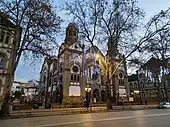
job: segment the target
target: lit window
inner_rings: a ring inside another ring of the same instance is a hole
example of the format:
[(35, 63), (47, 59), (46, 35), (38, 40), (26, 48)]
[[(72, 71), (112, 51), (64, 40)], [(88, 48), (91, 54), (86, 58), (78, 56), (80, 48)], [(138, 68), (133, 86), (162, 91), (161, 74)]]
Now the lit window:
[(70, 86), (69, 89), (69, 96), (80, 96), (80, 86)]

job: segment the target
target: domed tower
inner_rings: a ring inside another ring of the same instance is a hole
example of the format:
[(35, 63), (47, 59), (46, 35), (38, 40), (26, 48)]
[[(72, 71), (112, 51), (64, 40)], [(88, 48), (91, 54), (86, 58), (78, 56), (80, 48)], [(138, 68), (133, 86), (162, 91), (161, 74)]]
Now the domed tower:
[(62, 81), (62, 85), (63, 99), (62, 103), (65, 104), (78, 103), (82, 103), (85, 92), (84, 87), (84, 81), (82, 69), (83, 67), (83, 47), (78, 39), (78, 28), (76, 24), (75, 23), (71, 23), (67, 26), (66, 31), (66, 37), (64, 43), (60, 46), (59, 55), (59, 68), (62, 68), (62, 74), (61, 72)]
[(76, 24), (74, 23), (70, 23), (66, 29), (66, 34), (65, 43), (69, 45), (71, 45), (77, 41), (78, 39), (78, 28)]

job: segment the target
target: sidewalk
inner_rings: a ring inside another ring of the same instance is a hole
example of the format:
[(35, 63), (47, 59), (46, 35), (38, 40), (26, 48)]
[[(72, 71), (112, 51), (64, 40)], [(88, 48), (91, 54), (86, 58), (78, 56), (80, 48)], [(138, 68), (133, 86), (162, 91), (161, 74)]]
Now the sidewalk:
[[(37, 109), (27, 110), (15, 111), (11, 111), (10, 113), (10, 117), (8, 118), (16, 118), (37, 117), (51, 116), (60, 115), (76, 114), (87, 113), (94, 113), (103, 112), (107, 112), (108, 110), (107, 109), (106, 107), (94, 107), (93, 106), (92, 111), (88, 110), (85, 108), (66, 108), (50, 109)], [(113, 106), (113, 108), (114, 109), (108, 111), (110, 111), (120, 111), (135, 110), (152, 109), (158, 108), (158, 105), (131, 105), (129, 106)]]
[(96, 107), (92, 108), (92, 110), (91, 112), (89, 108), (88, 110), (85, 108), (68, 108), (52, 109), (37, 109), (33, 110), (35, 109), (29, 110), (15, 111), (11, 111), (10, 114), (10, 118), (19, 118), (23, 117), (21, 118), (26, 117), (37, 117), (50, 116), (61, 115), (76, 114), (87, 113), (91, 113), (100, 112), (107, 111), (107, 108), (105, 107)]

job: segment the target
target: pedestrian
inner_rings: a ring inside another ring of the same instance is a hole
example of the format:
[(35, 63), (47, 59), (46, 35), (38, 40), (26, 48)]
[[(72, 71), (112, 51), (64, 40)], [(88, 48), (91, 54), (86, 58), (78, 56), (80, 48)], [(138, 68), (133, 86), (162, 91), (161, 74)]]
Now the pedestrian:
[(89, 107), (89, 100), (88, 102), (87, 100), (86, 105), (87, 111)]
[(147, 100), (145, 100), (145, 105), (147, 105)]

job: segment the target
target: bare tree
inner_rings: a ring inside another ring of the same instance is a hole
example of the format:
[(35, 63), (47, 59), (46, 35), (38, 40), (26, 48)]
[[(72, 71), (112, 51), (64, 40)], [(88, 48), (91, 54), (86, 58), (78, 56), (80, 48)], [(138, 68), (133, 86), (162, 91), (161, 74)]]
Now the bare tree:
[[(112, 61), (114, 61), (113, 57), (117, 55), (119, 53), (118, 49), (120, 49), (125, 52), (126, 50), (126, 54), (124, 58), (116, 68), (115, 68), (110, 77), (115, 73), (117, 69), (121, 64), (123, 62), (128, 58), (133, 55), (136, 51), (140, 50), (140, 47), (144, 45), (145, 43), (146, 42), (154, 37), (162, 31), (168, 29), (169, 23), (165, 24), (161, 26), (157, 29), (152, 29), (152, 27), (155, 22), (155, 21), (159, 21), (159, 16), (157, 15), (150, 19), (150, 21), (145, 25), (144, 26), (141, 22), (144, 16), (144, 12), (142, 10), (138, 5), (136, 0), (109, 0), (111, 1), (103, 0), (94, 0), (90, 1), (86, 0), (76, 0), (75, 2), (71, 3), (67, 2), (62, 9), (66, 11), (68, 15), (72, 16), (74, 21), (80, 26), (80, 35), (83, 35), (84, 38), (93, 45), (96, 41), (101, 43), (103, 45), (108, 45), (107, 58), (108, 58)], [(109, 79), (106, 72), (105, 78), (108, 80), (108, 84), (110, 79)], [(144, 27), (143, 31), (138, 32), (142, 28), (140, 27)], [(110, 68), (105, 68), (103, 69), (107, 70)], [(110, 63), (107, 64), (110, 65)]]
[(83, 37), (93, 46), (96, 41), (101, 43), (102, 45), (106, 45), (108, 44), (109, 49), (108, 54), (110, 58), (115, 52), (118, 53), (118, 42), (124, 41), (128, 39), (123, 39), (123, 35), (125, 37), (126, 34), (133, 35), (132, 32), (134, 32), (139, 23), (139, 21), (144, 15), (143, 11), (137, 6), (136, 1), (132, 0), (133, 1), (119, 0), (120, 1), (113, 0), (109, 1), (105, 0), (94, 0), (90, 1), (86, 0), (76, 0), (75, 2), (71, 3), (66, 2), (66, 3), (63, 9), (70, 15), (73, 16), (73, 20), (77, 23), (80, 28), (80, 36)]
[(162, 69), (159, 69), (162, 71), (161, 84), (163, 84), (165, 92), (166, 99), (167, 101), (169, 100), (168, 95), (167, 82), (168, 74), (166, 72), (168, 68), (167, 63), (168, 65), (168, 59), (170, 59), (170, 8), (169, 8), (166, 10), (162, 11), (156, 15), (155, 14), (155, 18), (157, 18), (157, 20), (153, 20), (152, 26), (150, 27), (150, 31), (156, 31), (160, 29), (161, 27), (166, 26), (166, 29), (165, 29), (161, 31), (155, 36), (154, 37), (149, 39), (141, 48), (141, 50), (142, 50), (153, 56), (161, 62)]
[(61, 9), (65, 11), (67, 15), (72, 16), (72, 20), (78, 25), (79, 29), (79, 37), (86, 42), (88, 42), (93, 46), (96, 39), (97, 34), (98, 32), (98, 28), (97, 24), (99, 15), (99, 9), (97, 4), (97, 0), (90, 0), (92, 1), (84, 0), (77, 0), (73, 2), (66, 2), (64, 6), (61, 7)]
[[(37, 0), (13, 0), (10, 2), (6, 0), (0, 0), (0, 6), (1, 10), (4, 14), (8, 16), (8, 18), (13, 24), (22, 28), (22, 31), (20, 43), (18, 49), (16, 53), (16, 57), (13, 64), (14, 64), (12, 70), (11, 79), (11, 83), (10, 81), (9, 86), (11, 86), (14, 78), (15, 71), (22, 55), (26, 56), (24, 57), (30, 56), (35, 59), (39, 58), (43, 56), (47, 56), (51, 57), (55, 54), (51, 54), (52, 51), (56, 49), (58, 45), (57, 46), (56, 40), (55, 38), (60, 29), (60, 25), (62, 21), (60, 17), (58, 16), (57, 16), (55, 8), (52, 5), (52, 1), (50, 0), (41, 0), (43, 1)], [(7, 112), (9, 111), (5, 111), (3, 112)], [(1, 116), (3, 116), (2, 113)]]

